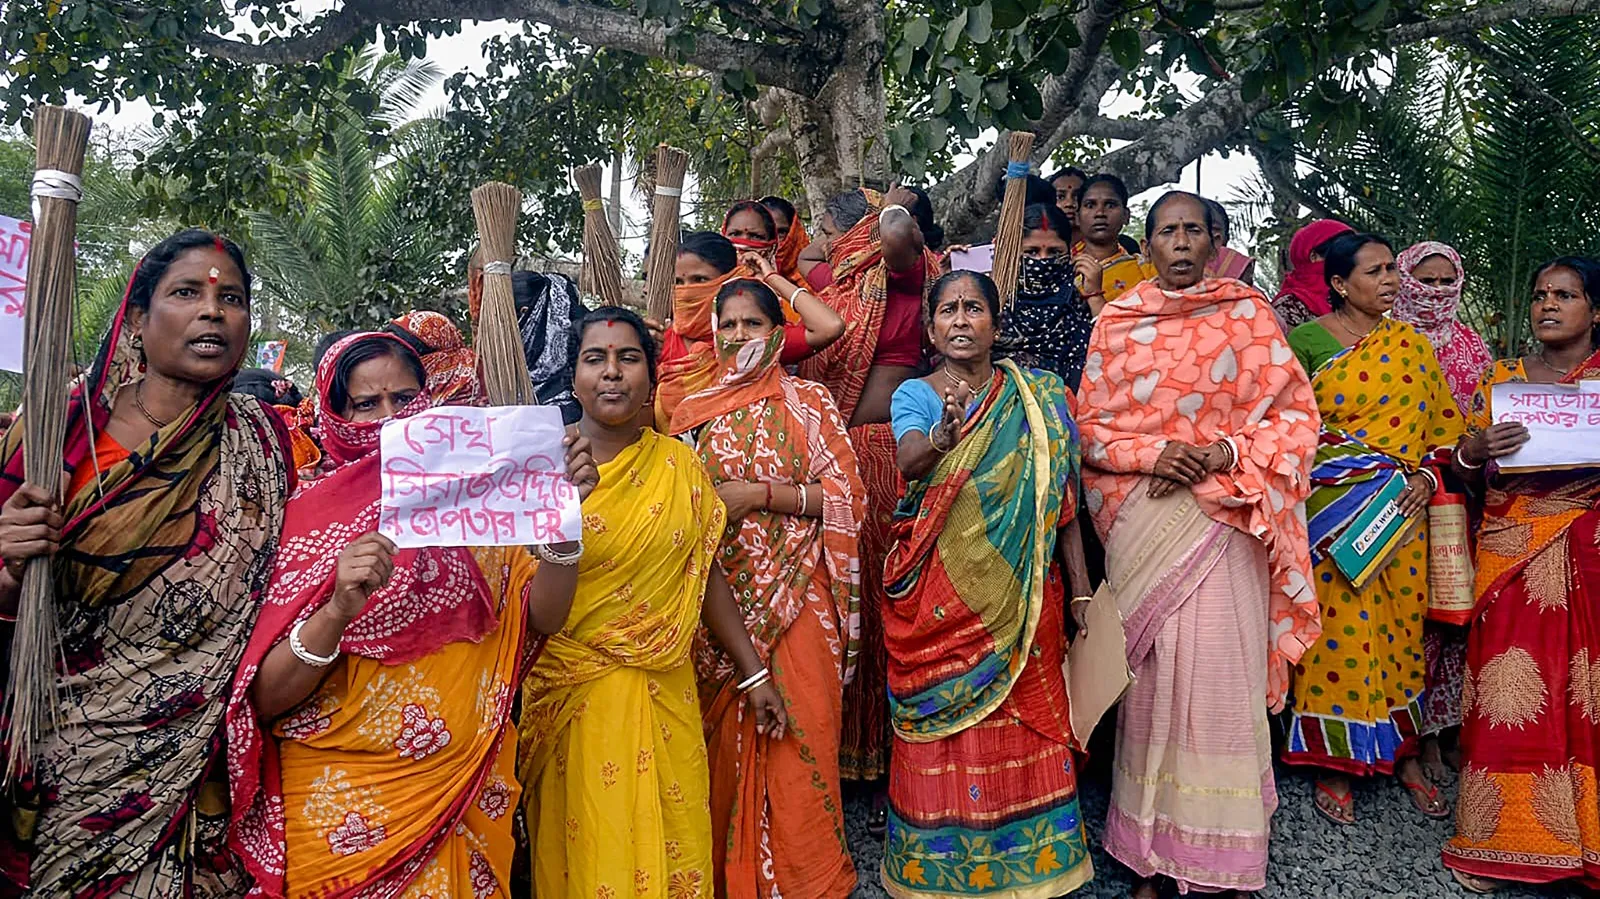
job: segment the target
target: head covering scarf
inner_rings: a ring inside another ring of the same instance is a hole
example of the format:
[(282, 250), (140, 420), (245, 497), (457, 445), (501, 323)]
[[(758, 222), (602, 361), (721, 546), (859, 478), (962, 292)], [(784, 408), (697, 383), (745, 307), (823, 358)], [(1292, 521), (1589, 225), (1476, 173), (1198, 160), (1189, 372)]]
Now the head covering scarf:
[(581, 408), (573, 395), (569, 353), (570, 335), (573, 325), (586, 312), (575, 283), (560, 273), (514, 272), (512, 280), (519, 330), (530, 377), (538, 403), (561, 407), (565, 422), (571, 424), (581, 418)]
[[(230, 394), (233, 372), (207, 387), (197, 403), (114, 464), (105, 467), (65, 501), (61, 548), (53, 561), (57, 610), (67, 657), (56, 681), (78, 700), (63, 704), (63, 721), (43, 739), (44, 767), (11, 790), (8, 822), (26, 822), (37, 831), (11, 834), (3, 855), (32, 839), (32, 859), (6, 859), (6, 874), (30, 878), (31, 896), (82, 897), (118, 894), (131, 883), (153, 894), (176, 895), (194, 878), (196, 867), (225, 857), (223, 846), (208, 847), (195, 825), (207, 779), (220, 776), (224, 703), (266, 587), (284, 513), (283, 499), (295, 485), (288, 438), (279, 419), (254, 397)], [(97, 465), (96, 448), (122, 391), (137, 387), (146, 374), (142, 351), (134, 344), (130, 300), (132, 277), (89, 373), (71, 387), (63, 459), (68, 484), (80, 467)], [(0, 441), (0, 504), (11, 497), (23, 482), (24, 411)]]
[[(888, 300), (888, 267), (883, 255), (878, 223), (883, 199), (878, 191), (860, 188), (868, 204), (868, 213), (844, 234), (831, 243), (828, 260), (834, 279), (819, 297), (849, 324), (843, 337), (800, 364), (801, 377), (821, 383), (832, 391), (843, 420), (850, 421), (860, 400), (874, 358)], [(937, 255), (925, 249), (923, 259), (925, 268), (924, 291), (930, 288), (941, 272)]]
[(1070, 390), (1077, 391), (1094, 319), (1092, 312), (1076, 288), (1071, 256), (1022, 258), (1015, 302), (1004, 311), (1002, 334), (1017, 351), (1017, 360), (1028, 366), (1052, 371), (1061, 376)]
[(793, 283), (800, 285), (805, 285), (804, 276), (799, 272), (798, 262), (800, 254), (810, 242), (810, 237), (799, 218), (797, 213), (786, 236), (778, 243), (775, 264), (780, 274)]
[(1354, 230), (1351, 226), (1333, 219), (1323, 219), (1309, 223), (1297, 231), (1291, 239), (1289, 250), (1290, 269), (1274, 299), (1274, 303), (1287, 296), (1292, 296), (1306, 306), (1314, 317), (1327, 314), (1331, 311), (1328, 286), (1324, 277), (1324, 266), (1322, 260), (1312, 261), (1311, 256), (1315, 249), (1335, 236)]
[[(274, 895), (282, 895), (284, 829), (282, 799), (269, 794), (280, 782), (275, 754), (264, 723), (255, 714), (249, 690), (262, 662), (297, 622), (307, 619), (331, 598), (339, 556), (351, 540), (378, 529), (380, 502), (380, 443), (383, 420), (351, 422), (328, 406), (338, 359), (358, 342), (375, 339), (406, 343), (390, 333), (351, 334), (329, 349), (316, 374), (316, 396), (326, 451), (338, 468), (297, 493), (287, 505), (282, 545), (258, 625), (241, 662), (228, 713), (229, 754), (233, 803), (230, 842), (257, 881), (279, 885)], [(339, 650), (397, 666), (428, 655), (453, 642), (480, 640), (498, 626), (495, 599), (468, 547), (429, 547), (397, 551), (389, 584), (371, 596), (364, 610), (345, 631)], [(426, 387), (393, 418), (405, 419), (435, 405)]]
[[(1459, 254), (1451, 246), (1435, 241), (1424, 241), (1402, 250), (1396, 260), (1400, 278), (1399, 289), (1394, 302), (1392, 317), (1413, 325), (1438, 346), (1449, 341), (1451, 335), (1449, 325), (1454, 322), (1464, 287), (1464, 269)], [(1457, 277), (1452, 284), (1441, 286), (1423, 285), (1412, 273), (1423, 260), (1434, 255), (1442, 256), (1452, 264)]]
[[(1424, 334), (1432, 344), (1441, 368), (1457, 405), (1464, 411), (1470, 409), (1480, 376), (1492, 365), (1494, 358), (1482, 336), (1456, 317), (1464, 286), (1465, 272), (1460, 256), (1454, 248), (1436, 241), (1425, 241), (1404, 249), (1397, 258), (1400, 282), (1392, 313), (1393, 318), (1411, 324)], [(1454, 267), (1457, 277), (1452, 285), (1434, 287), (1422, 284), (1412, 274), (1423, 260), (1435, 255), (1448, 259)]]
[(419, 356), (427, 377), (426, 388), (435, 405), (481, 405), (485, 399), (477, 373), (477, 357), (475, 351), (468, 348), (459, 328), (445, 316), (437, 312), (423, 310), (410, 312), (391, 321), (383, 330), (400, 338)]
[(723, 367), (716, 382), (680, 402), (672, 415), (670, 432), (675, 435), (689, 431), (717, 417), (749, 406), (760, 399), (778, 396), (781, 392), (782, 371), (778, 364), (784, 341), (784, 332), (781, 326), (775, 328), (765, 339), (734, 343), (717, 338), (717, 351)]
[(678, 405), (688, 396), (711, 386), (716, 380), (720, 365), (715, 342), (715, 298), (725, 284), (737, 279), (754, 277), (741, 264), (716, 280), (697, 284), (682, 284), (675, 286), (671, 330), (686, 348), (684, 353), (660, 364), (656, 396), (656, 425), (665, 433), (669, 431)]

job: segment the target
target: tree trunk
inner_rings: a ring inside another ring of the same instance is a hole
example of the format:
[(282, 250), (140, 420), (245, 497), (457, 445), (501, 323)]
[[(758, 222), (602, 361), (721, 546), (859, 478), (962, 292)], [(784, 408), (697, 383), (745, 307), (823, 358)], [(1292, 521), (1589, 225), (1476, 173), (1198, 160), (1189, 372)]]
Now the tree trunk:
[(620, 244), (623, 237), (622, 230), (622, 174), (623, 158), (620, 153), (612, 159), (609, 197), (610, 207), (608, 212), (609, 224), (613, 235)]
[(821, 217), (827, 199), (862, 185), (885, 187), (890, 176), (885, 126), (886, 105), (882, 63), (885, 52), (885, 16), (880, 2), (839, 2), (838, 7), (846, 37), (843, 59), (814, 100), (788, 91), (781, 94), (791, 138), (813, 222)]

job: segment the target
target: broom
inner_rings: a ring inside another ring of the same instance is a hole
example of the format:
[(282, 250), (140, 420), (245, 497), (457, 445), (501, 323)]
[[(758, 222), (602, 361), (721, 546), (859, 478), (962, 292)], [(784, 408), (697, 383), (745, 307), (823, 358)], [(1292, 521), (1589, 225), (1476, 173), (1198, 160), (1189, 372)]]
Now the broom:
[(485, 388), (490, 404), (496, 406), (534, 404), (536, 400), (521, 340), (510, 276), (515, 255), (515, 234), (520, 210), (521, 194), (514, 186), (498, 182), (488, 182), (474, 189), (471, 195), (483, 262), (483, 282), (482, 301), (475, 344)]
[(616, 306), (623, 303), (620, 254), (600, 197), (602, 172), (600, 165), (587, 165), (575, 169), (574, 176), (584, 209), (583, 262), (580, 270), (579, 289), (585, 295), (598, 297), (603, 305)]
[(998, 289), (1003, 307), (1009, 308), (1015, 299), (1021, 264), (1022, 223), (1026, 202), (1026, 185), (1029, 172), (1029, 159), (1035, 136), (1031, 133), (1013, 131), (1009, 137), (1009, 163), (1006, 170), (1007, 179), (994, 242), (993, 270), (992, 277)]
[[(54, 496), (62, 495), (62, 459), (72, 365), (71, 314), (76, 288), (74, 241), (90, 121), (85, 115), (57, 107), (40, 106), (35, 114), (36, 169), (32, 189), (34, 218), (25, 291), (23, 414), (23, 455), (25, 480)], [(27, 772), (48, 732), (61, 724), (61, 709), (55, 678), (62, 655), (50, 559), (36, 559), (25, 566), (11, 651), (11, 669), (5, 703), (8, 719), (6, 783)]]
[(657, 149), (654, 177), (654, 190), (648, 264), (646, 276), (647, 310), (652, 318), (665, 323), (672, 315), (675, 266), (680, 228), (680, 200), (689, 157), (684, 151), (662, 144)]

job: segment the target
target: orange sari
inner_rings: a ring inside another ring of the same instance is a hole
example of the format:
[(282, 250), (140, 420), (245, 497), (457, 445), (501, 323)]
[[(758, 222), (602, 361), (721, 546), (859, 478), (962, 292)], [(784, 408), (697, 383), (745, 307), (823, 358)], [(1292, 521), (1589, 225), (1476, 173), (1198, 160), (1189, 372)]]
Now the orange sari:
[(677, 430), (699, 428), (697, 449), (714, 483), (752, 482), (791, 488), (818, 482), (823, 490), (820, 518), (757, 510), (724, 531), (718, 556), (755, 647), (784, 700), (791, 730), (780, 742), (757, 735), (734, 664), (702, 627), (696, 642), (695, 658), (710, 767), (713, 845), (720, 898), (749, 899), (778, 895), (793, 897), (847, 897), (856, 884), (855, 869), (847, 846), (839, 782), (839, 755), (843, 686), (851, 678), (858, 634), (859, 563), (857, 542), (864, 495), (844, 423), (824, 387), (788, 376), (777, 363), (783, 334), (777, 329), (769, 339), (730, 350), (719, 384), (685, 401), (678, 409)]

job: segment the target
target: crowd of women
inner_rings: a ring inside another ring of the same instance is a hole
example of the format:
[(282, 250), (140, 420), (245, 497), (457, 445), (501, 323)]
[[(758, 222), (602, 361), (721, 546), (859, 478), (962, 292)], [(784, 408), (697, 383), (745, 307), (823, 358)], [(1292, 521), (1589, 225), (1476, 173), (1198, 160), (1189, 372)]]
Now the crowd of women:
[[(622, 307), (587, 309), (565, 278), (518, 272), (513, 285), (527, 365), (540, 397), (566, 416), (566, 472), (582, 501), (582, 540), (545, 546), (399, 548), (377, 532), (382, 423), (442, 404), (483, 404), (477, 361), (456, 325), (432, 311), (323, 340), (308, 398), (272, 374), (239, 371), (250, 333), (251, 276), (239, 247), (204, 230), (175, 234), (141, 259), (96, 362), (72, 387), (62, 498), (23, 482), (21, 426), (0, 445), (0, 611), (13, 621), (25, 564), (51, 564), (64, 653), (56, 677), (67, 705), (31, 766), (6, 787), (0, 893), (60, 897), (297, 896), (846, 897), (856, 885), (840, 783), (881, 780), (882, 884), (893, 897), (1059, 897), (1094, 876), (1076, 784), (1090, 733), (1074, 732), (1065, 660), (1103, 596), (1123, 620), (1130, 684), (1116, 713), (1104, 850), (1137, 876), (1136, 898), (1179, 892), (1251, 893), (1265, 886), (1277, 760), (1314, 771), (1317, 809), (1335, 826), (1359, 821), (1350, 778), (1392, 774), (1421, 815), (1457, 819), (1441, 859), (1468, 890), (1573, 879), (1600, 885), (1600, 633), (1585, 586), (1599, 581), (1600, 471), (1499, 471), (1529, 433), (1494, 417), (1493, 386), (1600, 378), (1600, 263), (1561, 257), (1534, 272), (1527, 307), (1534, 341), (1526, 354), (1497, 361), (1456, 314), (1466, 274), (1454, 249), (1431, 241), (1404, 250), (1330, 220), (1300, 230), (1277, 299), (1259, 293), (1219, 204), (1179, 191), (1161, 197), (1130, 247), (1127, 191), (1118, 178), (1070, 170), (1029, 182), (1014, 300), (982, 272), (953, 270), (927, 196), (913, 189), (855, 190), (828, 201), (813, 238), (781, 197), (735, 204), (716, 231), (683, 236), (671, 321), (651, 322)], [(1457, 493), (1474, 515), (1475, 603), (1468, 614), (1432, 614), (1428, 508)], [(1392, 484), (1410, 528), (1390, 558), (1358, 586), (1333, 557), (1333, 542)], [(1449, 766), (1461, 771), (1454, 808), (1439, 789)]]

